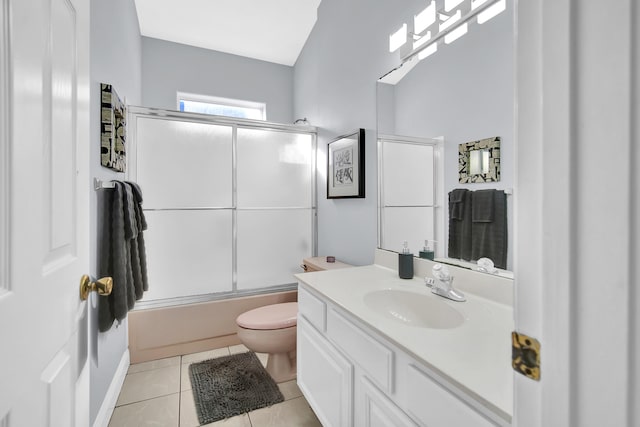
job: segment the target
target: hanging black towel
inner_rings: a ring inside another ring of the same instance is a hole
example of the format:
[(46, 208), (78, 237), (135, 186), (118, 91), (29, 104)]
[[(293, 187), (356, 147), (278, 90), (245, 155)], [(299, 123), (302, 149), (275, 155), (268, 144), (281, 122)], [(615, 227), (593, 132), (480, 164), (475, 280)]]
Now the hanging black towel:
[(494, 194), (496, 190), (478, 190), (472, 193), (472, 222), (494, 222), (494, 200), (495, 196)]
[(99, 263), (98, 270), (100, 276), (111, 276), (113, 280), (113, 288), (110, 296), (99, 299), (99, 330), (103, 332), (109, 330), (115, 320), (122, 321), (126, 316), (128, 311), (134, 307), (136, 300), (141, 298), (144, 290), (148, 289), (144, 243), (142, 232), (146, 227), (140, 204), (137, 200), (142, 200), (139, 188), (128, 183), (115, 181), (113, 191), (103, 191), (103, 221), (101, 253), (98, 258)]
[(448, 257), (469, 260), (471, 256), (471, 192), (465, 189), (454, 189), (449, 194), (449, 224)]
[(496, 267), (506, 269), (507, 249), (507, 244), (508, 240), (507, 231), (507, 211), (506, 194), (501, 190), (480, 190), (474, 192), (472, 196), (472, 217), (475, 219), (472, 221), (471, 236), (472, 247), (470, 259), (475, 261), (482, 257), (486, 257), (491, 259)]
[[(146, 252), (144, 240), (144, 235), (143, 231), (147, 229), (147, 225), (142, 206), (143, 199), (141, 190), (137, 183), (129, 182), (124, 183), (129, 186), (132, 192), (136, 222), (137, 234), (135, 243), (132, 243), (132, 260), (138, 260), (133, 264), (134, 270), (134, 284), (136, 299), (142, 298), (143, 292), (148, 290), (148, 281), (146, 259)], [(134, 250), (137, 254), (133, 255)]]
[(450, 218), (458, 220), (463, 220), (464, 214), (464, 208), (465, 206), (464, 201), (469, 191), (465, 189), (453, 189), (449, 194), (449, 202)]

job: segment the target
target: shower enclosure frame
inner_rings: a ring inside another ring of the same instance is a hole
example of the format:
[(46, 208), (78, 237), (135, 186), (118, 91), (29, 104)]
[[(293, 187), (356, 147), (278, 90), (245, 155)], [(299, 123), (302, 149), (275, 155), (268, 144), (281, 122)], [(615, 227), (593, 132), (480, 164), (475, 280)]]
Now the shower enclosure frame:
[[(311, 135), (311, 176), (310, 183), (311, 207), (278, 207), (256, 208), (262, 210), (275, 210), (310, 209), (311, 219), (311, 242), (312, 256), (316, 256), (318, 243), (317, 232), (317, 128), (312, 126), (289, 125), (264, 121), (183, 112), (146, 107), (134, 106), (128, 106), (128, 124), (127, 171), (125, 175), (127, 180), (136, 181), (138, 160), (138, 150), (137, 143), (138, 139), (136, 122), (138, 118), (148, 118), (227, 126), (232, 128), (232, 207), (219, 207), (171, 208), (171, 210), (230, 210), (232, 215), (232, 291), (173, 297), (147, 301), (143, 299), (136, 304), (136, 310), (165, 307), (257, 295), (296, 290), (298, 285), (293, 276), (291, 283), (252, 289), (238, 289), (237, 270), (238, 255), (237, 240), (237, 214), (238, 210), (237, 201), (237, 145), (238, 129), (253, 129)], [(252, 208), (244, 208), (241, 210), (249, 210)], [(168, 209), (152, 209), (156, 210), (170, 210)]]

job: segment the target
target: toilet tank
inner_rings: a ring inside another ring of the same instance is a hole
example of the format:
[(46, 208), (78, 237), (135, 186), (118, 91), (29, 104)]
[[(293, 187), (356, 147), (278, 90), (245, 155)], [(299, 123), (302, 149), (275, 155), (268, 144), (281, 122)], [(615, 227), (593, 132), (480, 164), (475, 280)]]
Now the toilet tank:
[(319, 256), (317, 257), (313, 257), (305, 258), (301, 267), (306, 272), (318, 271), (351, 267), (353, 266), (336, 260), (335, 262), (328, 262), (326, 256)]

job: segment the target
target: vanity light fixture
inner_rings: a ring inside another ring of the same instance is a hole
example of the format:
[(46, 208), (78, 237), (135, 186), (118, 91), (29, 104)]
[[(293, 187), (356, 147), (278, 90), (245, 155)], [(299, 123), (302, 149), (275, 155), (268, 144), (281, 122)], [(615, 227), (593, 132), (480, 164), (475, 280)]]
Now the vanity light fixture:
[(444, 3), (444, 10), (447, 12), (451, 11), (453, 9), (462, 3), (465, 0), (445, 0)]
[(489, 7), (483, 12), (478, 15), (477, 20), (480, 25), (488, 21), (506, 9), (506, 0), (499, 0), (493, 5)]
[(418, 37), (416, 40), (414, 35), (413, 49), (417, 49), (418, 48), (423, 44), (427, 42), (431, 39), (431, 33), (432, 32), (428, 31), (422, 37)]
[(459, 10), (455, 12), (455, 14), (445, 21), (439, 25), (439, 31), (441, 32), (451, 27), (452, 26), (462, 18), (462, 14), (460, 10)]
[(395, 52), (399, 48), (405, 44), (407, 40), (407, 24), (403, 23), (402, 27), (394, 33), (390, 35), (389, 40), (389, 52)]
[(485, 3), (488, 0), (471, 0), (471, 9), (474, 10), (478, 7)]
[(414, 32), (419, 35), (436, 21), (436, 4), (435, 0), (432, 0), (430, 4), (421, 12), (417, 15), (414, 16)]
[(460, 25), (447, 34), (444, 38), (444, 42), (447, 44), (451, 44), (452, 43), (456, 40), (464, 35), (468, 32), (468, 25), (469, 24), (465, 23), (461, 25)]
[(438, 47), (437, 43), (432, 43), (432, 44), (428, 46), (424, 49), (419, 52), (418, 55), (418, 59), (421, 60), (431, 55), (436, 52), (437, 52)]
[[(484, 23), (506, 9), (506, 0), (445, 0), (441, 10), (438, 10), (437, 4), (440, 0), (431, 0), (427, 8), (414, 17), (414, 27), (411, 33), (414, 37), (411, 51), (401, 50), (401, 62), (406, 62), (417, 56), (418, 61), (423, 59), (437, 51), (437, 44), (443, 38), (446, 45), (465, 35), (469, 29), (468, 24), (475, 17), (478, 23)], [(407, 27), (404, 23), (401, 28), (390, 36), (390, 52), (393, 52), (405, 44), (407, 40)], [(434, 23), (435, 15), (439, 20), (438, 31), (432, 35), (431, 31), (420, 37), (419, 35)]]

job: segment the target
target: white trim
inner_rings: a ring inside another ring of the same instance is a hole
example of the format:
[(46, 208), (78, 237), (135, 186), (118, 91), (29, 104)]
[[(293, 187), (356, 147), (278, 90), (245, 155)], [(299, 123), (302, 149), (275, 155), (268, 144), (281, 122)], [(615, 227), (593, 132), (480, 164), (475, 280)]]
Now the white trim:
[(10, 115), (11, 95), (11, 74), (9, 0), (1, 0), (0, 7), (0, 62), (2, 69), (0, 69), (0, 295), (10, 290), (10, 241), (11, 237), (9, 224), (10, 214), (9, 210), (10, 184), (10, 139), (11, 119)]
[(260, 110), (262, 115), (261, 120), (266, 120), (267, 116), (266, 111), (266, 103), (260, 102), (213, 96), (183, 92), (178, 91), (176, 95), (176, 106), (178, 111), (180, 111), (180, 101), (191, 101), (211, 104), (254, 109)]
[(108, 427), (108, 425), (116, 405), (117, 400), (123, 385), (130, 363), (130, 356), (128, 348), (123, 354), (117, 369), (94, 422), (92, 427)]
[(434, 197), (436, 205), (434, 212), (434, 240), (441, 242), (434, 248), (436, 256), (445, 256), (445, 250), (444, 244), (445, 240), (445, 223), (448, 216), (448, 200), (445, 204), (445, 165), (444, 161), (445, 157), (445, 140), (444, 136), (433, 138), (438, 141), (434, 147), (434, 175), (435, 179), (434, 188)]
[(435, 248), (437, 258), (442, 258), (445, 256), (442, 242), (444, 242), (445, 230), (444, 220), (446, 215), (444, 200), (444, 137), (426, 138), (387, 134), (378, 134), (377, 139), (378, 174), (377, 187), (378, 202), (377, 207), (377, 247), (381, 248), (384, 238), (383, 226), (384, 222), (384, 208), (389, 206), (385, 204), (383, 185), (384, 179), (383, 172), (384, 142), (432, 146), (434, 167), (433, 172), (434, 181), (433, 186), (433, 204), (420, 207), (430, 207), (434, 208), (433, 226), (434, 240), (440, 243)]

